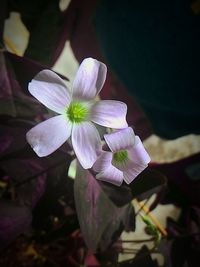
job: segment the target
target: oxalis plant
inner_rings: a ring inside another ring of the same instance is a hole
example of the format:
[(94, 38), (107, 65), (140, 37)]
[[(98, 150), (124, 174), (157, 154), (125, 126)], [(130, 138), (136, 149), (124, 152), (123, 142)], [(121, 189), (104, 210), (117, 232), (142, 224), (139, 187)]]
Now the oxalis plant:
[[(106, 78), (107, 69), (105, 64), (92, 58), (86, 58), (80, 65), (71, 90), (67, 88), (61, 78), (53, 72), (49, 70), (43, 70), (29, 83), (28, 90), (33, 96), (48, 108), (59, 114), (37, 125), (28, 132), (26, 136), (28, 142), (39, 157), (48, 156), (56, 150), (67, 141), (70, 143), (79, 162), (84, 169), (88, 169), (92, 168), (96, 173), (96, 178), (100, 180), (108, 182), (118, 186), (124, 181), (129, 184), (145, 169), (150, 161), (150, 157), (144, 148), (139, 137), (135, 135), (133, 129), (129, 127), (126, 121), (127, 107), (125, 103), (119, 101), (109, 100), (95, 100), (102, 88)], [(110, 133), (104, 134), (104, 139), (107, 147), (103, 150), (103, 143), (95, 124), (108, 128)]]
[[(105, 253), (109, 247), (113, 263), (112, 255), (123, 251), (119, 238), (123, 230), (130, 231), (135, 231), (135, 218), (139, 213), (151, 236), (150, 241), (154, 240), (156, 247), (161, 238), (160, 231), (148, 215), (142, 215), (140, 211), (135, 213), (132, 200), (139, 196), (141, 200), (148, 198), (154, 192), (158, 192), (165, 181), (162, 176), (147, 168), (150, 158), (140, 139), (126, 121), (127, 109), (126, 104), (120, 101), (108, 100), (99, 100), (98, 96), (105, 82), (107, 69), (105, 64), (92, 58), (87, 58), (81, 63), (71, 89), (67, 88), (66, 82), (54, 72), (25, 58), (21, 58), (6, 52), (1, 55), (3, 73), (5, 93), (9, 91), (12, 85), (12, 93), (8, 99), (6, 93), (1, 100), (1, 126), (0, 169), (1, 173), (0, 232), (0, 249), (5, 251), (4, 260), (0, 263), (5, 265), (6, 260), (10, 261), (8, 246), (21, 234), (23, 248), (31, 245), (39, 254), (39, 261), (45, 258), (47, 262), (52, 257), (58, 259), (52, 252), (51, 247), (53, 243), (63, 256), (67, 254), (63, 251), (70, 241), (77, 246), (72, 245), (73, 251), (79, 252), (80, 247), (94, 253)], [(71, 162), (76, 159), (76, 171), (75, 180), (68, 178), (68, 172)], [(84, 242), (84, 246), (76, 243), (79, 238)], [(48, 245), (50, 250), (44, 250), (41, 244)], [(73, 255), (79, 263), (85, 260), (78, 261), (79, 256)], [(80, 226), (81, 236), (76, 233)], [(69, 250), (69, 261), (73, 252)], [(15, 251), (21, 251), (18, 247)], [(150, 252), (146, 251), (144, 256)]]

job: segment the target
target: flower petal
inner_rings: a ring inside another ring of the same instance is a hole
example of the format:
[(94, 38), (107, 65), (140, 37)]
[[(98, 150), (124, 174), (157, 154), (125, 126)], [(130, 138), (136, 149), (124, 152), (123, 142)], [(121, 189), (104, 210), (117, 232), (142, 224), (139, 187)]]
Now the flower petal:
[(70, 104), (71, 98), (69, 89), (67, 88), (61, 78), (51, 70), (44, 70), (40, 72), (39, 72), (29, 84), (28, 89), (31, 94), (38, 100), (48, 108), (56, 112), (61, 114), (66, 106)]
[(99, 156), (97, 160), (94, 164), (93, 167), (94, 171), (99, 172), (100, 172), (106, 169), (111, 165), (112, 157), (112, 152), (102, 151), (101, 155)]
[(102, 151), (101, 155), (99, 156), (97, 160), (94, 164), (93, 167), (94, 171), (99, 172), (96, 176), (97, 179), (111, 183), (115, 185), (119, 186), (122, 184), (123, 180), (123, 173), (112, 165), (111, 163), (112, 159), (112, 152)]
[(72, 134), (72, 145), (76, 155), (79, 161), (83, 168), (87, 169), (92, 167), (97, 158), (100, 153), (101, 149), (101, 140), (99, 134), (97, 130), (93, 124), (89, 122), (84, 122), (82, 123), (73, 125)]
[(123, 180), (123, 173), (112, 165), (111, 163), (110, 166), (103, 171), (97, 174), (96, 177), (99, 180), (108, 182), (113, 184), (117, 186), (120, 186), (122, 184)]
[(139, 137), (140, 136), (135, 136), (135, 142), (134, 147), (131, 147), (128, 151), (132, 161), (137, 162), (135, 163), (147, 165), (150, 161), (151, 160), (149, 155), (145, 149), (141, 140)]
[(89, 100), (94, 99), (97, 94), (99, 93), (102, 88), (106, 78), (107, 68), (105, 64), (92, 58), (88, 58), (84, 59), (79, 68), (74, 81), (73, 86), (73, 98), (83, 100)]
[(103, 126), (116, 129), (119, 129), (128, 127), (126, 120), (127, 109), (127, 105), (124, 103), (119, 101), (111, 100), (102, 100), (97, 102), (96, 102), (91, 109), (91, 120), (96, 123)]
[(104, 135), (105, 140), (112, 152), (116, 152), (122, 150), (126, 150), (133, 146), (135, 142), (135, 135), (133, 129), (130, 127), (128, 127), (128, 128), (117, 131), (110, 134), (108, 134)]
[(123, 172), (124, 176), (124, 179), (127, 184), (130, 184), (144, 169), (149, 165), (140, 165), (136, 163), (132, 163), (132, 166), (128, 166), (130, 167), (126, 169), (127, 170)]
[(64, 116), (60, 115), (51, 118), (37, 125), (30, 130), (26, 135), (27, 140), (28, 142), (39, 157), (43, 157), (49, 155), (59, 148), (69, 137), (71, 133), (72, 126), (68, 120), (64, 117)]
[(150, 158), (143, 145), (139, 137), (137, 136), (135, 136), (135, 145), (132, 147), (128, 149), (129, 159), (126, 163), (127, 164), (123, 164), (116, 166), (123, 172), (124, 176), (124, 179), (127, 184), (131, 183), (148, 165), (149, 161), (150, 163)]

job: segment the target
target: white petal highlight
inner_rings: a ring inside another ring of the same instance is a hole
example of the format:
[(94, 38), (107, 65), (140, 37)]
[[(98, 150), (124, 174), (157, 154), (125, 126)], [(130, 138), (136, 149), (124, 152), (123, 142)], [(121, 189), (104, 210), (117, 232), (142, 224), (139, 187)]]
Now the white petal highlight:
[(117, 131), (110, 134), (108, 134), (104, 135), (105, 140), (112, 152), (116, 152), (122, 150), (126, 150), (133, 146), (135, 142), (135, 135), (133, 129), (130, 127), (128, 127), (128, 128)]
[(141, 140), (138, 136), (135, 136), (135, 143), (134, 147), (133, 147), (129, 149), (129, 153), (131, 161), (133, 161), (139, 164), (142, 164), (147, 165), (150, 161), (151, 160), (149, 155), (145, 149)]
[(99, 134), (97, 130), (93, 124), (89, 122), (84, 122), (82, 123), (73, 125), (72, 134), (72, 145), (76, 155), (80, 163), (84, 169), (86, 169), (91, 168), (97, 159), (101, 151), (101, 140)]
[(93, 167), (94, 171), (99, 172), (103, 171), (103, 170), (108, 168), (111, 164), (112, 158), (112, 152), (102, 151), (101, 155), (99, 156), (97, 160), (94, 164)]
[(62, 114), (63, 112), (65, 107), (68, 106), (71, 100), (71, 97), (69, 89), (67, 88), (61, 78), (51, 70), (44, 70), (40, 72), (39, 72), (29, 84), (28, 87), (29, 92), (38, 100), (48, 108), (58, 113)]
[(120, 186), (122, 184), (123, 180), (123, 173), (112, 165), (111, 165), (103, 171), (97, 174), (96, 177), (98, 179), (102, 181), (108, 182), (113, 184), (117, 186)]
[(119, 101), (111, 100), (102, 100), (97, 102), (96, 102), (91, 109), (91, 120), (96, 123), (103, 126), (116, 129), (120, 129), (128, 127), (126, 120), (127, 109), (127, 105), (124, 103)]
[(79, 68), (74, 81), (73, 86), (73, 97), (74, 99), (85, 100), (89, 100), (94, 99), (97, 94), (99, 93), (102, 88), (106, 78), (107, 68), (105, 64), (92, 58), (87, 58), (85, 59), (84, 59)]
[(49, 155), (59, 148), (69, 137), (70, 136), (72, 127), (70, 123), (66, 120), (64, 116), (60, 115), (51, 118), (41, 123), (40, 123), (31, 129), (26, 135), (27, 141), (31, 146), (38, 156), (41, 157), (47, 156)]

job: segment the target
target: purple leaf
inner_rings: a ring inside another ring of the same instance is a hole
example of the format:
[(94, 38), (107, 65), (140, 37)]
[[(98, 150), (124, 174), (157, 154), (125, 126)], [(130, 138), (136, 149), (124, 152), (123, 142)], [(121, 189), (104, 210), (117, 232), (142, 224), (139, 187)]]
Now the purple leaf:
[(70, 220), (68, 221), (67, 217), (73, 214), (74, 218), (76, 217), (74, 205), (73, 186), (74, 180), (67, 178), (67, 170), (68, 166), (65, 162), (64, 163), (55, 168), (48, 172), (48, 176), (46, 182), (46, 186), (44, 194), (37, 205), (34, 210), (33, 225), (34, 229), (45, 229), (47, 234), (46, 238), (49, 240), (50, 239), (55, 237), (56, 228), (52, 231), (50, 230), (52, 226), (49, 225), (49, 221), (52, 216), (58, 217), (62, 221), (66, 221), (66, 223), (63, 227), (63, 231), (57, 231), (58, 236), (57, 237), (62, 235), (72, 230), (68, 228), (70, 224), (73, 224), (73, 229), (77, 229), (77, 221), (72, 223)]
[[(99, 182), (99, 183), (106, 194), (110, 199), (116, 206), (120, 207), (128, 203), (129, 203), (136, 197), (142, 200), (149, 197), (150, 196), (155, 193), (162, 193), (166, 187), (166, 182), (167, 184), (166, 178), (163, 174), (155, 170), (150, 170), (152, 169), (148, 168), (142, 172), (129, 186), (124, 183), (119, 187), (113, 185), (105, 182)], [(160, 196), (161, 195), (158, 195), (158, 201)]]
[(28, 128), (30, 127), (28, 123), (25, 127), (17, 127), (17, 125), (16, 124), (14, 128), (13, 126), (0, 124), (1, 129), (0, 136), (0, 157), (4, 157), (7, 155), (23, 148), (27, 145), (27, 140), (26, 142), (25, 135), (26, 133)]
[(14, 185), (16, 187), (18, 195), (18, 199), (22, 205), (22, 203), (27, 205), (34, 206), (44, 190), (45, 186), (45, 183), (47, 172), (51, 170), (60, 165), (65, 163), (66, 167), (66, 173), (69, 165), (71, 161), (71, 156), (68, 155), (59, 151), (56, 152), (51, 156), (44, 158), (40, 158), (36, 156), (34, 152), (30, 149), (30, 153), (29, 156), (23, 157), (23, 153), (21, 153), (21, 159), (19, 156), (14, 158), (10, 158), (6, 160), (2, 161), (0, 165), (5, 174), (11, 177)]
[(126, 224), (126, 228), (130, 230), (131, 227), (127, 219), (128, 216), (133, 213), (133, 209), (128, 204), (120, 208), (114, 205), (114, 204), (102, 189), (100, 184), (94, 177), (90, 171), (84, 170), (79, 164), (77, 171), (74, 187), (75, 200), (76, 208), (81, 229), (86, 243), (89, 248), (94, 252), (99, 246), (101, 250), (105, 250), (121, 233)]
[[(30, 117), (34, 118), (36, 116), (41, 115), (42, 111), (44, 110), (42, 106), (29, 95), (27, 90), (28, 82), (30, 81), (29, 76), (33, 77), (33, 76), (37, 68), (38, 72), (41, 68), (40, 68), (32, 62), (32, 64), (35, 68), (35, 71), (31, 71), (31, 63), (29, 67), (24, 63), (23, 58), (13, 55), (7, 52), (0, 52), (0, 104), (1, 108), (0, 110), (0, 114), (4, 114), (13, 116)], [(13, 64), (12, 60), (13, 58), (17, 59), (23, 63), (17, 70), (13, 68)], [(19, 82), (18, 76), (20, 72), (25, 84)], [(26, 87), (26, 90), (24, 87), (22, 90), (22, 86)], [(14, 72), (17, 71), (18, 75)], [(27, 74), (29, 70), (29, 75)]]
[(145, 199), (151, 196), (152, 194), (160, 192), (167, 184), (167, 180), (165, 176), (160, 172), (147, 168), (130, 184), (131, 189), (133, 198), (137, 197), (141, 200)]
[(167, 223), (169, 235), (170, 236), (172, 245), (171, 246), (170, 256), (172, 262), (172, 266), (195, 266), (193, 267), (199, 266), (199, 262), (200, 240), (200, 211), (199, 207), (195, 206), (190, 206), (182, 210), (181, 219), (179, 222), (176, 222), (171, 219), (168, 219)]
[(134, 258), (130, 260), (124, 261), (120, 263), (119, 262), (119, 267), (152, 267), (158, 267), (158, 266), (157, 262), (154, 261), (151, 256), (151, 252), (149, 250), (146, 246), (143, 246), (140, 251), (136, 254)]
[[(39, 102), (32, 98), (32, 97), (28, 91), (28, 84), (31, 80), (38, 72), (47, 67), (40, 64), (24, 57), (20, 57), (15, 55), (8, 52), (0, 52), (0, 104), (1, 108), (0, 110), (0, 114), (5, 114), (13, 116), (18, 116), (26, 118), (32, 118), (42, 116), (45, 110), (47, 111)], [(63, 78), (67, 79), (66, 77)]]
[(31, 202), (32, 204), (32, 208), (34, 208), (44, 193), (46, 188), (46, 174), (45, 174), (38, 176), (35, 182), (34, 189), (33, 187), (32, 194), (32, 198)]
[(9, 78), (5, 60), (4, 53), (0, 52), (0, 106), (1, 104), (0, 114), (6, 114), (13, 115), (15, 114), (15, 110), (14, 103), (12, 95), (12, 91)]
[(166, 175), (168, 179), (168, 185), (170, 190), (168, 195), (165, 199), (165, 203), (173, 202), (181, 206), (188, 204), (199, 205), (200, 201), (200, 193), (199, 195), (200, 187), (200, 180), (197, 178), (199, 169), (197, 169), (198, 165), (200, 161), (200, 152), (194, 155), (180, 160), (172, 163), (161, 164), (157, 164), (151, 167), (158, 171), (159, 171)]
[(25, 206), (21, 206), (15, 203), (10, 202), (1, 200), (0, 205), (0, 249), (2, 249), (12, 242), (16, 237), (22, 233), (27, 230), (30, 225), (32, 218), (31, 212), (29, 208)]
[[(48, 67), (39, 63), (38, 62), (26, 57), (21, 57), (11, 53), (7, 52), (6, 51), (5, 55), (7, 59), (10, 63), (11, 64), (17, 79), (24, 93), (25, 93), (29, 94), (27, 88), (28, 82), (30, 82), (37, 73), (44, 69), (48, 69)], [(66, 80), (68, 80), (69, 79), (64, 76), (59, 74), (60, 77)]]
[(130, 186), (124, 183), (120, 186), (116, 186), (106, 182), (99, 182), (99, 185), (100, 183), (103, 190), (104, 190), (106, 194), (109, 198), (116, 206), (120, 207), (125, 205), (129, 203), (133, 200), (133, 198)]

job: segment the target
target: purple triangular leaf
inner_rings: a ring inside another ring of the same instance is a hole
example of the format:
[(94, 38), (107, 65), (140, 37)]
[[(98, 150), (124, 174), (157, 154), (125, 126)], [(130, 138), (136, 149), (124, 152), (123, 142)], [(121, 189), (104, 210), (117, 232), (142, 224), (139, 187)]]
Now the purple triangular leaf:
[[(1, 108), (0, 110), (0, 114), (5, 114), (10, 115), (16, 117), (32, 118), (42, 116), (44, 112), (47, 112), (43, 105), (33, 98), (28, 91), (28, 84), (38, 72), (47, 67), (40, 64), (27, 58), (17, 56), (8, 52), (0, 52), (0, 104)], [(62, 76), (62, 78), (68, 79), (67, 78)]]
[(124, 224), (127, 224), (127, 213), (130, 215), (131, 210), (129, 204), (119, 208), (112, 202), (101, 187), (100, 183), (96, 180), (90, 171), (82, 169), (81, 165), (78, 165), (74, 187), (75, 201), (77, 213), (82, 233), (83, 233), (84, 239), (88, 247), (93, 251), (100, 247), (104, 251), (114, 240), (114, 239), (118, 238), (124, 228)]
[[(22, 85), (27, 88), (22, 90), (22, 86), (19, 82), (18, 78), (13, 67), (12, 62), (9, 58), (10, 54), (12, 59), (12, 57), (17, 57), (23, 63), (23, 61), (21, 57), (14, 56), (7, 52), (4, 53), (0, 52), (0, 104), (1, 108), (0, 110), (0, 114), (10, 115), (14, 117), (18, 116), (23, 117), (31, 117), (33, 118), (42, 114), (43, 111), (45, 110), (43, 106), (34, 99), (31, 96), (28, 92), (28, 82), (30, 81), (29, 76), (33, 78), (36, 71), (38, 72), (42, 69), (36, 66), (35, 72), (30, 71), (30, 69), (24, 64), (21, 64), (21, 68), (17, 69), (17, 73), (21, 73), (23, 77), (25, 84)], [(30, 73), (28, 77), (25, 74), (28, 73), (28, 69)]]
[[(7, 52), (5, 52), (5, 56), (7, 60), (8, 61), (9, 61), (12, 66), (14, 72), (16, 76), (16, 78), (20, 85), (24, 93), (28, 93), (27, 86), (28, 82), (30, 82), (37, 73), (44, 69), (48, 69), (49, 67), (46, 65), (40, 64), (39, 62), (26, 57), (21, 57), (11, 53)], [(62, 79), (68, 80), (68, 78), (67, 77), (57, 73)]]
[(127, 185), (124, 183), (119, 187), (116, 186), (105, 182), (101, 182), (101, 186), (103, 190), (104, 190), (106, 194), (115, 205), (119, 207), (123, 206), (131, 202), (133, 198), (131, 188)]
[[(39, 199), (44, 189), (46, 176), (48, 171), (52, 170), (60, 165), (65, 164), (66, 168), (66, 172), (69, 165), (71, 161), (71, 156), (68, 155), (59, 151), (57, 151), (52, 155), (45, 158), (40, 158), (36, 156), (32, 150), (30, 150), (32, 156), (27, 157), (23, 157), (12, 158), (2, 161), (0, 165), (5, 174), (11, 177), (13, 185), (17, 191), (18, 195), (18, 199), (20, 202), (22, 204), (33, 206), (36, 204), (36, 200)], [(36, 187), (39, 186), (39, 188)]]

